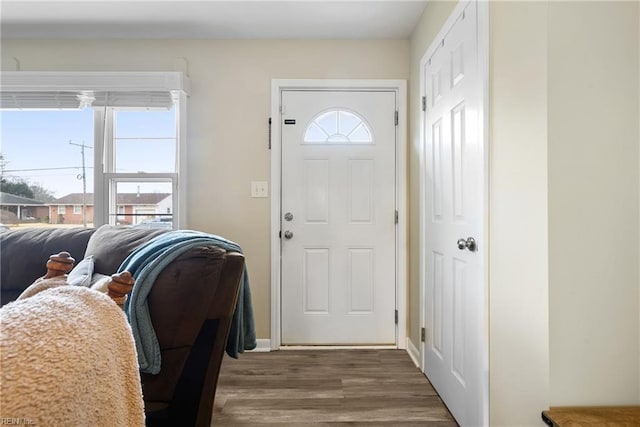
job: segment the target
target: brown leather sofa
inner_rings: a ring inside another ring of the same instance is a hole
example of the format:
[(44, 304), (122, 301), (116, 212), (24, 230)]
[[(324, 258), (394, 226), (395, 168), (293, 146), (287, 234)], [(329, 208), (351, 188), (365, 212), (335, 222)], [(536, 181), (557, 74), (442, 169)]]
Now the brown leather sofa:
[[(217, 380), (234, 311), (244, 265), (244, 255), (212, 246), (200, 246), (188, 250), (165, 267), (156, 279), (147, 300), (152, 322), (160, 345), (161, 357), (161, 371), (156, 375), (141, 373), (147, 426), (210, 426)], [(116, 272), (123, 260), (138, 246), (165, 231), (105, 226), (98, 229), (73, 228), (69, 229), (31, 228), (0, 233), (0, 299), (2, 305), (15, 300), (24, 289), (46, 272), (46, 261), (51, 254), (67, 250), (78, 262), (86, 256), (93, 255), (95, 262), (94, 273), (109, 275)]]

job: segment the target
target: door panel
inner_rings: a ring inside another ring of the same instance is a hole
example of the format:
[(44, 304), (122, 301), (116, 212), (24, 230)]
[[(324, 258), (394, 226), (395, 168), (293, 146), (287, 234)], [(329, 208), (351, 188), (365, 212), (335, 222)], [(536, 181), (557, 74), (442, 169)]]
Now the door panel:
[[(476, 3), (470, 2), (453, 25), (426, 65), (424, 72), (427, 103), (424, 134), (426, 141), (426, 171), (425, 200), (427, 204), (425, 219), (425, 298), (427, 334), (424, 355), (425, 372), (460, 425), (482, 425), (484, 413), (480, 385), (483, 372), (483, 360), (480, 350), (481, 330), (485, 320), (482, 315), (483, 293), (482, 247), (469, 248), (467, 238), (471, 237), (482, 243), (483, 210), (480, 197), (484, 180), (482, 151), (480, 146), (479, 123), (479, 93), (476, 40)], [(462, 247), (457, 246), (462, 238)]]
[[(282, 92), (282, 221), (283, 238), (281, 243), (282, 281), (282, 345), (396, 344), (394, 315), (395, 309), (395, 130), (394, 115), (396, 108), (395, 91), (314, 91), (292, 90)], [(291, 213), (291, 220), (285, 218), (285, 213)]]

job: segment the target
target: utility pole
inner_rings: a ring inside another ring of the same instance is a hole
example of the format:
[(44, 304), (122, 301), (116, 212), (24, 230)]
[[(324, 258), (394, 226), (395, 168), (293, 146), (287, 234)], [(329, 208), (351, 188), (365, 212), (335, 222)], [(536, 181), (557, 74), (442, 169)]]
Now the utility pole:
[(87, 220), (86, 191), (86, 179), (85, 156), (85, 148), (93, 148), (93, 147), (85, 145), (83, 140), (82, 144), (73, 143), (70, 139), (69, 144), (72, 145), (81, 147), (82, 167), (82, 174), (78, 176), (78, 179), (82, 179), (83, 183), (83, 194), (82, 203), (83, 221), (83, 225), (86, 229), (87, 225)]
[(5, 160), (4, 156), (0, 151), (0, 182), (3, 178), (4, 180), (4, 176), (6, 168), (8, 162)]

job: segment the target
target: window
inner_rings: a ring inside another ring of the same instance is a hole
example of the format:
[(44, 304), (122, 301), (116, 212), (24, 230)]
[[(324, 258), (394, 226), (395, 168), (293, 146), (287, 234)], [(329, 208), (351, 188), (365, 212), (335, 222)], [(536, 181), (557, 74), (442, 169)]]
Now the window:
[[(176, 201), (178, 168), (176, 163), (178, 143), (175, 115), (175, 107), (170, 108), (146, 108), (108, 107), (101, 112), (106, 115), (106, 133), (111, 136), (109, 145), (106, 150), (105, 167), (103, 175), (109, 192), (107, 210), (109, 224), (125, 224), (137, 226), (143, 222), (164, 217), (167, 226), (172, 226), (174, 207)], [(117, 206), (125, 206), (124, 211), (119, 211)]]
[[(57, 223), (57, 215), (55, 211), (58, 205), (82, 205), (83, 180), (87, 189), (93, 189), (93, 114), (91, 110), (52, 110), (28, 109), (12, 110), (4, 109), (0, 111), (0, 145), (2, 193), (22, 197), (22, 199), (3, 198), (0, 202), (2, 209), (0, 222), (13, 225), (32, 226)], [(81, 226), (83, 221), (67, 218), (68, 222)], [(29, 209), (28, 219), (25, 210)], [(84, 148), (75, 144), (82, 144)]]
[(123, 225), (140, 226), (145, 223), (162, 220), (169, 229), (173, 223), (173, 201), (174, 183), (165, 179), (149, 180), (136, 180), (120, 178), (114, 178), (113, 183), (113, 193), (116, 199), (117, 204), (124, 206), (123, 210), (117, 209), (115, 216), (118, 224)]
[[(106, 223), (135, 225), (145, 220), (162, 218), (163, 223), (176, 226), (185, 218), (183, 193), (186, 180), (178, 180), (186, 159), (184, 155), (187, 81), (181, 73), (168, 72), (122, 73), (63, 73), (1, 72), (2, 84), (0, 91), (3, 147), (0, 156), (3, 180), (21, 180), (44, 187), (49, 198), (43, 205), (42, 222), (59, 223), (59, 218), (49, 218), (48, 204), (57, 205), (58, 215), (64, 215), (66, 205), (73, 205), (73, 214), (81, 214), (86, 203), (90, 226), (98, 226)], [(82, 220), (74, 217), (64, 218), (64, 223), (82, 225)], [(12, 130), (18, 138), (9, 138), (7, 130)], [(47, 143), (42, 148), (36, 145), (45, 139)], [(45, 123), (52, 123), (52, 129), (45, 130)], [(22, 127), (7, 126), (14, 123), (22, 123)], [(35, 134), (35, 129), (42, 129), (41, 136)], [(37, 156), (29, 155), (34, 152), (42, 154)]]
[(340, 144), (372, 144), (373, 140), (372, 133), (369, 127), (362, 118), (353, 112), (342, 110), (332, 110), (321, 114), (314, 119), (308, 126), (305, 132), (303, 142), (311, 144), (319, 143)]

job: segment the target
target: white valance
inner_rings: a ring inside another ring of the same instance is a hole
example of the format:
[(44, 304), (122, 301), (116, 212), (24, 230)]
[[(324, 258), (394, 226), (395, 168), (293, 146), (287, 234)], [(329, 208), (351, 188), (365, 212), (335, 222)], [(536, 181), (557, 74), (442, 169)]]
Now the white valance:
[(88, 107), (106, 107), (162, 108), (166, 109), (170, 108), (181, 92), (188, 94), (188, 80), (181, 72), (110, 72), (106, 73), (96, 72), (83, 73), (67, 72), (2, 72), (0, 82), (0, 109), (80, 109)]

